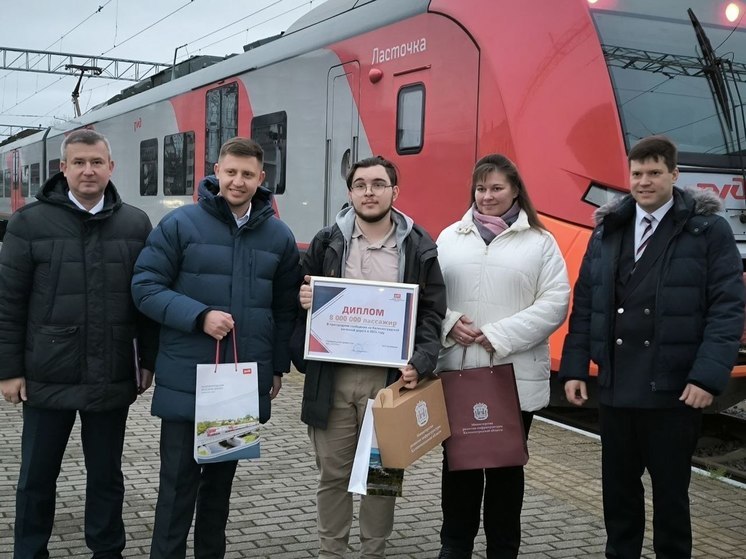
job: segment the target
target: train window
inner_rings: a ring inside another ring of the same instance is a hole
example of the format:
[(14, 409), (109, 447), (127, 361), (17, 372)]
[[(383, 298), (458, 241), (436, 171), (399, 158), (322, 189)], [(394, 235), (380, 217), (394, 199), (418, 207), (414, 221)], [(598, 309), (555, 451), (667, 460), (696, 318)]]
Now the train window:
[(8, 198), (11, 197), (11, 182), (10, 169), (5, 169), (3, 174), (4, 176), (4, 184), (3, 188), (4, 192), (4, 197)]
[(48, 177), (52, 177), (60, 171), (60, 159), (53, 159), (48, 162)]
[(205, 175), (210, 175), (214, 173), (214, 166), (217, 162), (221, 145), (227, 140), (237, 135), (238, 127), (238, 86), (235, 82), (230, 84), (213, 89), (206, 92), (206, 124), (205, 161)]
[(263, 185), (276, 194), (281, 194), (285, 192), (287, 128), (287, 115), (285, 111), (273, 113), (254, 117), (251, 126), (251, 137), (260, 144), (264, 152), (264, 170), (267, 175)]
[(1, 198), (5, 196), (4, 191), (4, 180), (5, 174), (1, 169), (0, 171), (0, 198)]
[(30, 196), (34, 197), (38, 193), (40, 186), (40, 163), (35, 163), (30, 165)]
[(158, 140), (154, 138), (153, 139), (143, 140), (140, 144), (140, 196), (155, 196), (158, 192)]
[(30, 169), (28, 165), (22, 166), (21, 190), (21, 196), (25, 198), (29, 196), (30, 174)]
[(420, 83), (403, 87), (399, 91), (397, 103), (397, 135), (396, 142), (398, 154), (410, 154), (419, 153), (422, 149), (424, 141), (425, 90), (424, 85)]
[(192, 195), (194, 191), (195, 149), (195, 133), (191, 131), (184, 133), (169, 135), (164, 138), (164, 195)]

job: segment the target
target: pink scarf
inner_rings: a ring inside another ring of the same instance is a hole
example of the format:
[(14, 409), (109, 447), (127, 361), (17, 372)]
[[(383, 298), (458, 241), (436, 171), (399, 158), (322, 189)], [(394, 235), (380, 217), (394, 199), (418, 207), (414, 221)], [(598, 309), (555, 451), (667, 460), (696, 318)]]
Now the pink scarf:
[(474, 207), (472, 214), (475, 222), (482, 225), (497, 237), (498, 235), (510, 227), (515, 221), (520, 211), (520, 207), (517, 202), (514, 202), (510, 209), (501, 216), (490, 216), (482, 214)]

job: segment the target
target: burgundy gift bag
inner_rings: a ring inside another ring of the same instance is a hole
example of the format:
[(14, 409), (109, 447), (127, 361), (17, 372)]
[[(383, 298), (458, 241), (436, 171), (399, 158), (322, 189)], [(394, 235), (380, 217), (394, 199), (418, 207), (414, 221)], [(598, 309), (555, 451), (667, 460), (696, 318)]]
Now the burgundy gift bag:
[(528, 454), (521, 411), (512, 363), (494, 366), (439, 373), (442, 381), (451, 436), (444, 442), (449, 471), (526, 465)]

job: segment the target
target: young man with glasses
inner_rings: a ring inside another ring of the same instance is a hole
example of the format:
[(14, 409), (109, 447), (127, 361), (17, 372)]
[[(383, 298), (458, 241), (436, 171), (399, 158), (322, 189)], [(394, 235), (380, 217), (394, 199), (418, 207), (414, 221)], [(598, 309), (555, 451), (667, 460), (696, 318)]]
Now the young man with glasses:
[[(399, 192), (396, 170), (392, 163), (380, 157), (371, 157), (355, 163), (347, 176), (350, 205), (338, 213), (335, 224), (319, 231), (312, 241), (303, 261), (304, 280), (309, 283), (311, 275), (418, 284), (420, 288), (416, 324), (414, 353), (409, 363), (400, 369), (370, 366), (338, 364), (318, 361), (296, 362), (297, 367), (306, 373), (301, 419), (307, 424), (320, 475), (317, 493), (317, 516), (320, 548), (319, 557), (343, 557), (346, 553), (352, 519), (352, 495), (347, 491), (360, 427), (368, 399), (401, 376), (412, 389), (421, 377), (434, 371), (438, 355), (440, 328), (446, 309), (446, 296), (435, 244), (429, 234), (393, 206)], [(359, 518), (360, 522), (361, 558), (385, 557), (386, 540), (392, 532), (395, 497), (367, 495), (361, 498)], [(307, 284), (301, 287), (300, 302), (304, 310), (311, 308), (312, 288)], [(295, 347), (296, 354), (302, 354), (302, 349)]]

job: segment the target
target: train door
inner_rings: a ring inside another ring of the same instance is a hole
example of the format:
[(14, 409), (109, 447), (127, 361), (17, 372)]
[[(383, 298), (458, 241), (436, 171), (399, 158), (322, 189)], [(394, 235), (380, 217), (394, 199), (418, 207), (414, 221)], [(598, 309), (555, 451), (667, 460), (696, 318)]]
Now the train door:
[(13, 150), (12, 153), (11, 176), (11, 211), (14, 212), (25, 204), (25, 199), (22, 190), (22, 171), (21, 167), (20, 154), (18, 150)]
[(357, 158), (359, 130), (359, 110), (354, 101), (359, 91), (359, 62), (353, 61), (331, 68), (328, 75), (327, 93), (326, 142), (325, 199), (325, 225), (333, 223), (335, 216), (348, 201), (345, 177), (351, 165)]

